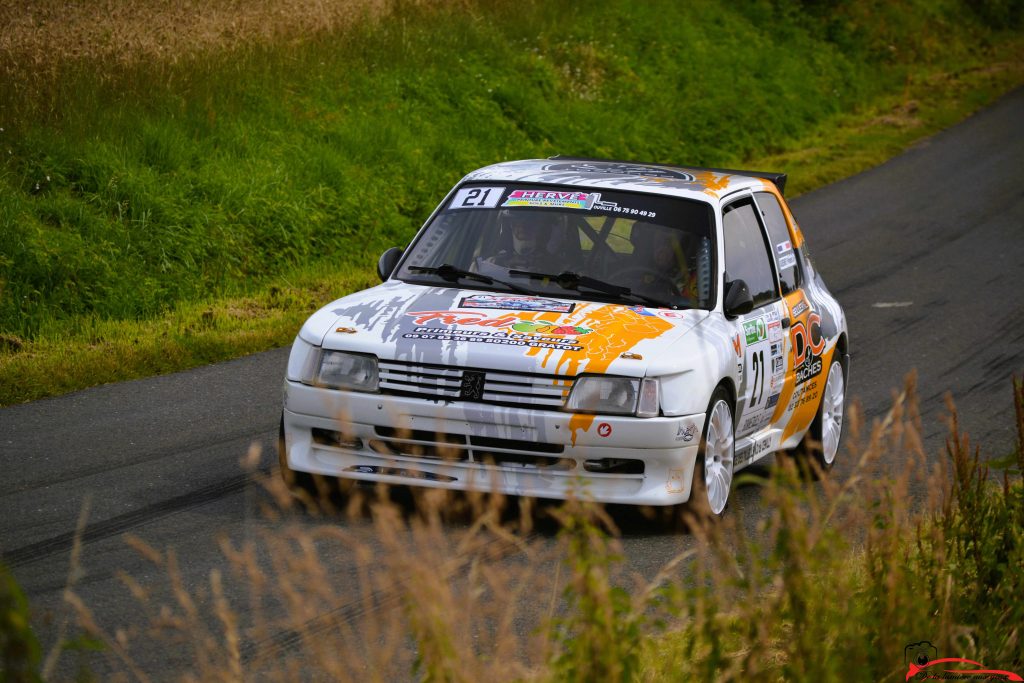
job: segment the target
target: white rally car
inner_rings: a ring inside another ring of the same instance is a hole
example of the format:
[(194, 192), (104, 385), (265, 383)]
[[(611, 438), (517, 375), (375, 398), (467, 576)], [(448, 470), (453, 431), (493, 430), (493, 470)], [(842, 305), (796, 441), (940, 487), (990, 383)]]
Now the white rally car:
[(718, 514), (725, 509), (735, 472), (778, 450), (815, 460), (826, 470), (834, 463), (841, 435), (849, 357), (846, 316), (810, 262), (802, 234), (782, 196), (785, 175), (556, 157), (496, 164), (470, 173), (455, 186), (405, 250), (388, 249), (377, 266), (383, 284), (334, 301), (307, 319), (293, 345), (285, 381), (280, 463), (288, 482), (308, 483), (311, 474), (365, 481), (554, 498), (582, 495), (606, 502), (668, 506), (694, 500)]

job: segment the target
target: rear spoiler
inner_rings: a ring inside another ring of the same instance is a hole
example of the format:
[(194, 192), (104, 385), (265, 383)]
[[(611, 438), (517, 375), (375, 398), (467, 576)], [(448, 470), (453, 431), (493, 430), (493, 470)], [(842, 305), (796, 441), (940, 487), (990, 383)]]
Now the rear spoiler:
[(708, 171), (719, 174), (728, 175), (738, 175), (756, 177), (770, 181), (776, 186), (780, 194), (784, 194), (784, 190), (788, 174), (782, 173), (746, 170), (680, 166), (651, 162), (630, 161), (557, 155), (547, 158), (550, 160), (567, 161), (604, 162), (642, 166), (651, 166), (683, 171)]

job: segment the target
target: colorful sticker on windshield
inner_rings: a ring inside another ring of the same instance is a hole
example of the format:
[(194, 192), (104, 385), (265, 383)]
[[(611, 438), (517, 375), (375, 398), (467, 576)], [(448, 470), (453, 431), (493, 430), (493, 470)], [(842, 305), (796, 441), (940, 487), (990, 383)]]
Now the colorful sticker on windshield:
[[(657, 212), (639, 209), (619, 206), (616, 202), (603, 201), (599, 200), (594, 203), (596, 209), (628, 216), (633, 216), (639, 218), (654, 218)], [(600, 194), (596, 195), (599, 199)]]
[(504, 187), (474, 187), (460, 189), (450, 203), (449, 209), (468, 209), (491, 208), (496, 207), (505, 189)]
[(518, 297), (487, 295), (475, 295), (462, 298), (459, 304), (459, 308), (482, 308), (502, 310), (570, 313), (575, 309), (575, 304), (534, 297)]
[(600, 199), (600, 193), (590, 193), (571, 191), (528, 190), (513, 190), (502, 205), (504, 207), (525, 207), (577, 209), (588, 210), (593, 208), (595, 202)]

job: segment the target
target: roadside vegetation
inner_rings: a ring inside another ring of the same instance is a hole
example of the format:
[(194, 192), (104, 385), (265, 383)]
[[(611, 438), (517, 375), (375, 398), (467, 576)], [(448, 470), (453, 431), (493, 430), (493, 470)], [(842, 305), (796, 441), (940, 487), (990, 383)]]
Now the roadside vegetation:
[(376, 257), (387, 247), (406, 242), (462, 172), (505, 159), (563, 154), (787, 171), (794, 195), (875, 165), (917, 140), (963, 118), (1024, 80), (1020, 0), (819, 3), (811, 0), (740, 3), (606, 0), (602, 2), (306, 2), (298, 0), (199, 3), (190, 11), (154, 0), (119, 3), (99, 20), (50, 0), (0, 8), (0, 127), (0, 406), (103, 383), (176, 370), (287, 344), (308, 312), (333, 298), (373, 283)]
[[(183, 581), (177, 554), (132, 536), (125, 539), (153, 568), (140, 577), (122, 573), (126, 599), (138, 601), (135, 622), (100, 624), (76, 590), (77, 543), (67, 590), (67, 641), (40, 645), (27, 627), (30, 611), (14, 585), (0, 574), (0, 646), (6, 671), (52, 680), (77, 667), (79, 678), (165, 679), (133, 655), (139, 642), (162, 642), (185, 666), (179, 680), (494, 681), (783, 681), (912, 680), (908, 656), (963, 657), (1003, 671), (1024, 672), (1024, 602), (1024, 383), (1014, 380), (1017, 440), (1014, 452), (996, 463), (986, 459), (960, 430), (951, 401), (945, 454), (926, 458), (912, 375), (885, 418), (865, 426), (854, 404), (841, 457), (855, 464), (849, 477), (808, 482), (788, 459), (779, 459), (767, 478), (745, 476), (741, 484), (761, 488), (759, 504), (771, 511), (754, 534), (744, 531), (741, 509), (734, 508), (719, 525), (653, 514), (649, 519), (576, 501), (541, 508), (527, 500), (466, 496), (328, 490), (293, 499), (276, 473), (258, 473), (259, 451), (250, 452), (251, 475), (265, 487), (268, 524), (242, 539), (221, 539), (225, 562), (203, 585)], [(623, 539), (631, 533), (691, 533), (696, 542), (652, 577), (629, 576), (622, 570)], [(340, 578), (332, 569), (341, 557), (356, 564)], [(234, 603), (226, 597), (226, 585), (244, 588)], [(358, 524), (369, 525), (371, 534), (353, 533)]]

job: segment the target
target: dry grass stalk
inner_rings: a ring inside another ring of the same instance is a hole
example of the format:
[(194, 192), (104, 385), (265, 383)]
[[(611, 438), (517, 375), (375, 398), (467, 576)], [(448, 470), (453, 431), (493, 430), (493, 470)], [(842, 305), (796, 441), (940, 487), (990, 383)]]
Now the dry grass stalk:
[(129, 0), (94, 0), (70, 3), (57, 0), (17, 1), (0, 4), (0, 52), (27, 70), (33, 70), (67, 60), (106, 60), (125, 65), (154, 59), (173, 63), (184, 56), (203, 52), (285, 41), (297, 41), (318, 34), (345, 29), (362, 18), (377, 19), (388, 10), (387, 0)]
[[(173, 551), (159, 552), (136, 538), (128, 543), (166, 574), (170, 601), (154, 605), (159, 590), (128, 577), (122, 578), (149, 618), (148, 636), (168, 639), (192, 652), (193, 669), (183, 674), (185, 680), (291, 679), (323, 676), (338, 681), (386, 681), (410, 676), (443, 681), (570, 680), (662, 680), (667, 673), (717, 680), (839, 680), (854, 666), (889, 677), (900, 674), (907, 635), (930, 623), (935, 644), (945, 653), (976, 640), (976, 628), (957, 622), (958, 587), (945, 569), (947, 543), (943, 524), (959, 497), (973, 493), (981, 466), (962, 433), (952, 408), (950, 447), (954, 478), (941, 463), (929, 468), (921, 443), (915, 381), (911, 374), (888, 414), (865, 430), (859, 405), (851, 405), (843, 458), (856, 464), (846, 479), (825, 478), (812, 487), (791, 460), (783, 460), (763, 486), (762, 504), (770, 511), (751, 535), (739, 509), (716, 525), (701, 517), (687, 520), (696, 544), (667, 564), (651, 581), (636, 577), (622, 601), (621, 548), (614, 518), (602, 508), (572, 500), (552, 512), (563, 529), (560, 544), (533, 530), (537, 513), (526, 500), (511, 510), (505, 497), (423, 490), (404, 503), (386, 489), (334, 491), (296, 502), (275, 474), (261, 481), (270, 495), (268, 524), (240, 546), (221, 538), (230, 573), (211, 572), (209, 592), (189, 593), (183, 585)], [(105, 632), (75, 594), (68, 593), (83, 628), (105, 642), (113, 659), (141, 681), (147, 673), (130, 658), (130, 629)], [(245, 587), (245, 612), (227, 598), (227, 580)], [(663, 620), (676, 632), (670, 640), (650, 640)], [(341, 557), (352, 566), (339, 574), (330, 559)], [(1007, 648), (1017, 647), (1014, 627), (1007, 623)], [(339, 524), (344, 506), (354, 515), (351, 524)], [(251, 453), (246, 460), (253, 468), (260, 460)]]

